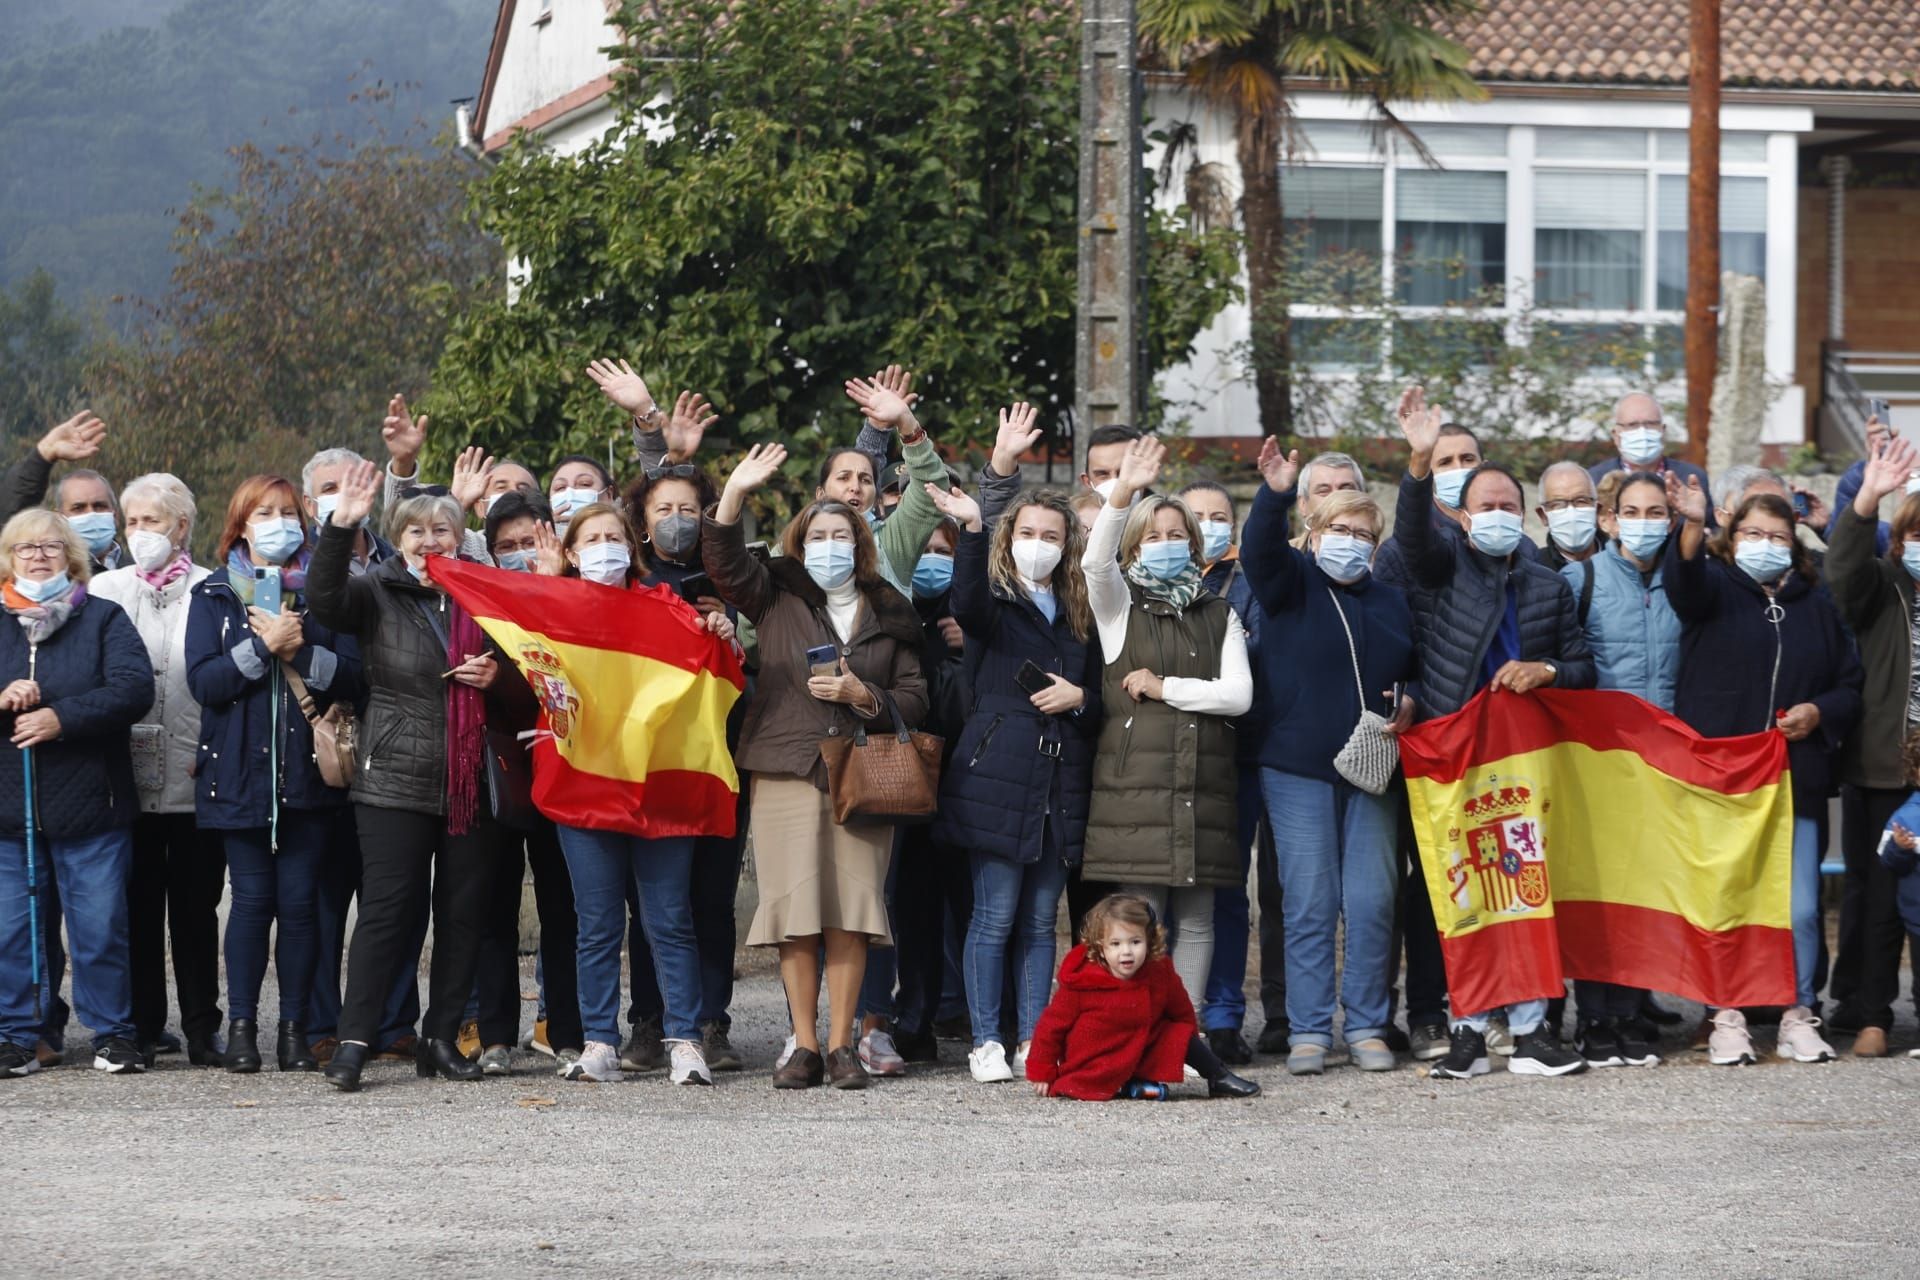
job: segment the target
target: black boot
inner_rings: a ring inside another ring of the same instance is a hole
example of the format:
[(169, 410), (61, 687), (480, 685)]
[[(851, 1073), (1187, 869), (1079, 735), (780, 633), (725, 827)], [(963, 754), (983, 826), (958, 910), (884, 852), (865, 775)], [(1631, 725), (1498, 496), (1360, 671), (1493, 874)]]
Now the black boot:
[(197, 1067), (220, 1067), (224, 1065), (224, 1048), (215, 1029), (202, 1032), (189, 1033), (186, 1038), (186, 1051), (190, 1064)]
[(1257, 1096), (1261, 1091), (1260, 1086), (1233, 1073), (1214, 1052), (1203, 1035), (1196, 1033), (1190, 1041), (1185, 1062), (1208, 1081), (1209, 1098), (1235, 1098)]
[(416, 1073), (421, 1078), (431, 1078), (437, 1075), (451, 1081), (478, 1081), (484, 1077), (480, 1067), (461, 1053), (453, 1042), (435, 1039), (421, 1038), (416, 1049)]
[(304, 1030), (298, 1023), (283, 1020), (278, 1024), (277, 1053), (279, 1071), (314, 1071), (319, 1067), (318, 1060), (309, 1048)]
[(370, 1049), (366, 1044), (342, 1041), (323, 1070), (323, 1075), (335, 1088), (345, 1092), (354, 1092), (360, 1088), (361, 1073), (370, 1056)]
[(229, 1073), (249, 1074), (258, 1072), (263, 1064), (257, 1043), (257, 1029), (255, 1020), (236, 1018), (229, 1022), (227, 1051), (224, 1056), (224, 1066)]

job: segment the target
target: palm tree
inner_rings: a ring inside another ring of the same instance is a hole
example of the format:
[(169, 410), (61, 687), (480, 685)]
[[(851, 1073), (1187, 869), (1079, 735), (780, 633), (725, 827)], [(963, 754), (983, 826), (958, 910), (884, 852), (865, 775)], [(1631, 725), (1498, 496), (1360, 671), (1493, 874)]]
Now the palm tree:
[(1433, 30), (1435, 21), (1469, 15), (1479, 7), (1473, 0), (1139, 0), (1139, 32), (1147, 53), (1184, 74), (1202, 98), (1233, 113), (1242, 186), (1240, 212), (1246, 247), (1250, 305), (1254, 323), (1255, 379), (1263, 434), (1288, 436), (1292, 417), (1290, 364), (1283, 285), (1285, 258), (1280, 180), (1283, 151), (1289, 147), (1289, 78), (1311, 79), (1371, 100), (1380, 126), (1406, 132), (1390, 107), (1393, 102), (1480, 99), (1486, 93), (1465, 71), (1469, 50)]

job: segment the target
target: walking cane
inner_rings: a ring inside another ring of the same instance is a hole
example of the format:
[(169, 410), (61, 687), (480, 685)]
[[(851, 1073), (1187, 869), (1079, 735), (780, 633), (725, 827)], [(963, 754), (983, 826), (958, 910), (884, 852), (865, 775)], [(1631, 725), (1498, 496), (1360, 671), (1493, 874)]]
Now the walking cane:
[[(34, 996), (34, 1015), (36, 1022), (43, 1020), (41, 952), (41, 903), (38, 883), (35, 839), (36, 813), (33, 750), (31, 746), (22, 748), (24, 792), (24, 817), (27, 887), (29, 898), (30, 947), (31, 953), (30, 967)], [(29, 644), (29, 681), (36, 680), (37, 644)]]

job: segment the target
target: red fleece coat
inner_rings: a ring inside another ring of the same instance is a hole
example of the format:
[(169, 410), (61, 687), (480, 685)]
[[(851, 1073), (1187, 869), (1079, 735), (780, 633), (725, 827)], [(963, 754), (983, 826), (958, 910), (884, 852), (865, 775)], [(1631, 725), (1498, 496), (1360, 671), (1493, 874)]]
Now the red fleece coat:
[(1084, 944), (1073, 948), (1064, 958), (1058, 974), (1059, 989), (1037, 1024), (1026, 1066), (1028, 1081), (1050, 1084), (1049, 1094), (1087, 1100), (1111, 1100), (1132, 1079), (1172, 1083), (1181, 1080), (1189, 1043), (1198, 1028), (1193, 1007), (1169, 959), (1151, 960), (1134, 979), (1122, 980), (1088, 958)]

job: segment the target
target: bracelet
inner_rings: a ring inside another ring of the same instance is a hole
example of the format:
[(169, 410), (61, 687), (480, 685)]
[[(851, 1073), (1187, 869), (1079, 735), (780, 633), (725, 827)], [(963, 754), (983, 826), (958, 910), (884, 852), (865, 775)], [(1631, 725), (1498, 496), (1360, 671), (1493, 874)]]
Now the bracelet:
[(667, 416), (656, 401), (645, 413), (635, 413), (632, 418), (636, 424), (644, 424), (648, 427), (657, 430), (661, 429), (667, 420)]
[(910, 435), (901, 435), (901, 442), (903, 446), (915, 444), (926, 438), (927, 432), (923, 425), (916, 424), (915, 431)]

